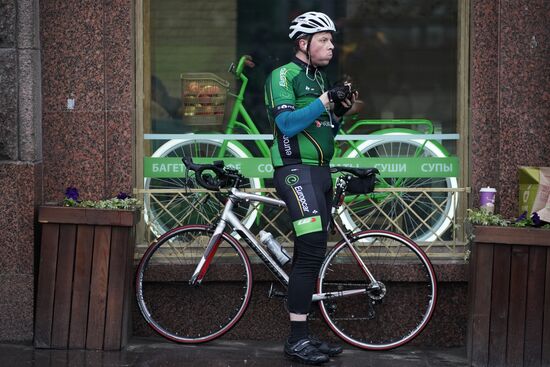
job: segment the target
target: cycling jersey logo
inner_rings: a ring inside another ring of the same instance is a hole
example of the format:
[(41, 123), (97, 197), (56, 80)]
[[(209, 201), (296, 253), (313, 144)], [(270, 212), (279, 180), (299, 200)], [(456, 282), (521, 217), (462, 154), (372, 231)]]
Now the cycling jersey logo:
[(323, 126), (328, 127), (332, 126), (331, 125), (330, 121), (322, 121), (316, 120), (315, 123), (317, 128), (319, 128)]
[(280, 69), (279, 75), (280, 79), (279, 82), (279, 86), (286, 88), (287, 86), (287, 80), (286, 75), (288, 71), (288, 69), (284, 68), (284, 67)]
[(291, 156), (292, 154), (292, 149), (290, 143), (290, 138), (285, 135), (283, 135), (283, 146), (286, 156)]
[(299, 182), (299, 177), (295, 174), (291, 174), (285, 177), (285, 183), (290, 186), (292, 186)]
[(294, 105), (288, 104), (282, 104), (275, 107), (275, 112), (278, 113), (282, 112), (283, 111), (294, 111), (295, 109)]

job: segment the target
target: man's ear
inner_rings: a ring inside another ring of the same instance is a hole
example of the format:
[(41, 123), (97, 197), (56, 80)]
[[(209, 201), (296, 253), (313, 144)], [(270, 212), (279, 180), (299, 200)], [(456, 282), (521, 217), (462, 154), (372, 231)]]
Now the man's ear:
[(303, 39), (302, 38), (299, 42), (300, 48), (301, 51), (305, 53), (307, 52), (307, 44), (308, 44), (307, 40)]

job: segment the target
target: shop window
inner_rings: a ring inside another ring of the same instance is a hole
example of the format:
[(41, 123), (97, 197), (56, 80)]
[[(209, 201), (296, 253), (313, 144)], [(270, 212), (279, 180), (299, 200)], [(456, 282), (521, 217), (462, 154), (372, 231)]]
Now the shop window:
[[(257, 66), (246, 70), (249, 82), (243, 103), (260, 133), (269, 134), (272, 130), (266, 115), (263, 90), (264, 80), (271, 70), (288, 62), (293, 55), (292, 43), (288, 38), (288, 27), (291, 20), (305, 11), (316, 10), (326, 13), (335, 21), (338, 31), (334, 36), (336, 47), (334, 58), (326, 70), (332, 82), (351, 80), (360, 94), (361, 108), (355, 117), (347, 122), (348, 126), (359, 120), (384, 120), (379, 124), (362, 124), (354, 130), (353, 134), (370, 134), (381, 129), (403, 128), (392, 120), (407, 119), (425, 119), (431, 122), (434, 131), (426, 131), (426, 124), (404, 126), (422, 133), (451, 134), (464, 130), (459, 118), (458, 96), (462, 92), (457, 84), (460, 58), (459, 17), (468, 16), (458, 0), (411, 0), (377, 1), (351, 0), (343, 1), (287, 0), (264, 2), (249, 0), (216, 0), (205, 2), (185, 0), (143, 0), (142, 45), (142, 68), (137, 71), (142, 77), (143, 103), (140, 125), (143, 136), (138, 158), (152, 157), (173, 134), (197, 133), (223, 133), (229, 117), (234, 94), (241, 85), (227, 69), (243, 55), (250, 55)], [(455, 139), (441, 138), (437, 143), (436, 152), (444, 151), (449, 155), (457, 155), (465, 143)], [(261, 156), (261, 149), (256, 149), (253, 142), (246, 141), (242, 144), (256, 157)], [(438, 234), (437, 238), (445, 240), (449, 235)], [(141, 166), (141, 181), (147, 168)], [(456, 178), (451, 186), (457, 188)], [(448, 181), (442, 187), (450, 187)]]

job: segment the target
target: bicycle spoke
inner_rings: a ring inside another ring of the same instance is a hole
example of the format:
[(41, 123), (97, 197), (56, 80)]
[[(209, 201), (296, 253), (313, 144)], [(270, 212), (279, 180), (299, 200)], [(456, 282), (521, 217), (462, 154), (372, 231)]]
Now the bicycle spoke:
[[(355, 235), (351, 241), (360, 258), (378, 282), (369, 285), (366, 294), (347, 297), (335, 297), (320, 302), (322, 314), (335, 333), (351, 344), (367, 349), (390, 349), (412, 340), (427, 324), (435, 306), (436, 296), (436, 281), (431, 265), (420, 249), (408, 240), (391, 233), (374, 231)], [(321, 269), (319, 293), (352, 290), (365, 285), (364, 275), (345, 243), (339, 243), (330, 254)]]
[[(456, 178), (413, 178), (383, 177), (377, 187), (404, 188), (415, 188), (426, 189), (425, 192), (414, 193), (396, 191), (396, 192), (376, 194), (377, 207), (365, 197), (361, 201), (359, 196), (354, 202), (348, 204), (348, 209), (339, 213), (343, 223), (347, 229), (355, 231), (359, 228), (388, 229), (404, 234), (418, 241), (433, 241), (449, 235), (449, 228), (453, 222), (456, 206), (456, 202), (451, 193), (435, 193), (428, 191), (433, 188), (456, 188), (458, 184)], [(403, 141), (367, 141), (359, 145), (356, 150), (351, 151), (348, 156), (352, 158), (359, 156), (381, 158), (422, 157), (443, 157), (445, 153), (433, 143), (411, 138), (411, 140)], [(427, 194), (432, 196), (434, 202), (424, 198), (420, 201), (415, 201), (418, 196)], [(431, 218), (428, 225), (417, 219), (418, 216)], [(385, 213), (381, 215), (373, 215), (375, 210), (380, 210)], [(437, 205), (444, 202), (442, 206)]]
[(194, 343), (207, 341), (220, 336), (227, 331), (240, 319), (249, 301), (252, 281), (250, 265), (247, 257), (236, 241), (224, 240), (219, 246), (200, 285), (190, 285), (189, 281), (213, 233), (208, 227), (196, 225), (183, 227), (160, 239), (158, 243), (153, 243), (138, 266), (136, 288), (138, 304), (143, 315), (152, 328), (168, 339), (184, 343)]

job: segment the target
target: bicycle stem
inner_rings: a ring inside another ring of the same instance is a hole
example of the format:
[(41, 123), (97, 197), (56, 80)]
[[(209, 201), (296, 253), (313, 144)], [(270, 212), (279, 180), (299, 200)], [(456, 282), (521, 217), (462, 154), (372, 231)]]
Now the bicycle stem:
[[(243, 110), (250, 119), (244, 108), (242, 103), (244, 99), (244, 93), (246, 89), (248, 82), (248, 78), (242, 73), (242, 69), (244, 66), (244, 55), (240, 61), (235, 74), (240, 78), (242, 82), (239, 93), (238, 95), (234, 95), (236, 99), (235, 104), (231, 112), (230, 118), (225, 132), (227, 134), (232, 134), (234, 129), (234, 125), (241, 124), (237, 121), (237, 117), (240, 112), (244, 117)], [(224, 157), (228, 142), (225, 138), (220, 149), (220, 156)], [(249, 124), (250, 126), (254, 126), (254, 124)]]

